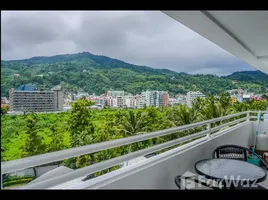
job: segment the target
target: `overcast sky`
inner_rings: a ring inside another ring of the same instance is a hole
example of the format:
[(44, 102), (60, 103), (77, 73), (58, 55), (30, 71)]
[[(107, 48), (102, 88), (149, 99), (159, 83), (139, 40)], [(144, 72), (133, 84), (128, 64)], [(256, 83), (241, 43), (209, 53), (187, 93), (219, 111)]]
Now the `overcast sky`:
[(103, 55), (122, 60), (129, 63), (140, 65), (144, 65), (156, 68), (165, 68), (180, 72), (226, 75), (235, 71), (252, 70), (256, 70), (244, 62), (239, 60), (227, 52), (191, 30), (159, 11), (85, 11), (56, 11), (52, 12), (48, 11), (9, 11), (1, 11), (1, 50), (2, 60), (19, 59), (28, 58), (36, 56), (49, 56), (61, 54), (68, 54), (86, 51), (98, 55)]

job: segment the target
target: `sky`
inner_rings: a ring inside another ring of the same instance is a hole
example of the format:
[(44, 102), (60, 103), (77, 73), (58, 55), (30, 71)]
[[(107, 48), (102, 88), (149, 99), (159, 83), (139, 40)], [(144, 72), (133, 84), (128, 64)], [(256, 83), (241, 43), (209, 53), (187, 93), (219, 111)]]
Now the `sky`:
[(155, 68), (164, 68), (179, 72), (184, 72), (192, 74), (201, 73), (206, 74), (227, 75), (237, 71), (256, 70), (252, 67), (196, 33), (163, 13), (159, 11), (1, 11), (1, 50), (2, 60), (12, 60), (30, 58), (36, 56), (50, 56), (62, 54), (69, 54), (83, 52), (89, 52), (98, 55), (103, 55), (125, 61), (132, 64), (149, 66)]

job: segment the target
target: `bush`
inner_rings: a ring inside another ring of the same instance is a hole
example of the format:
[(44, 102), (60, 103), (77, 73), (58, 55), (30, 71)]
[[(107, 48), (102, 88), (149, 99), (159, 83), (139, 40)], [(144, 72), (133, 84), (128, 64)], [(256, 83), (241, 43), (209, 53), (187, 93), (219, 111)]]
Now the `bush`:
[(15, 180), (17, 179), (13, 180), (7, 181), (3, 183), (3, 187), (12, 186), (13, 185), (27, 183), (33, 180), (33, 177), (29, 177), (27, 178), (23, 177), (23, 179), (19, 179)]
[(19, 176), (15, 175), (11, 176), (9, 175), (4, 177), (3, 175), (3, 182), (11, 181), (12, 179), (12, 181), (15, 180), (19, 180), (29, 178), (33, 178), (33, 176), (28, 176), (30, 175), (24, 176)]

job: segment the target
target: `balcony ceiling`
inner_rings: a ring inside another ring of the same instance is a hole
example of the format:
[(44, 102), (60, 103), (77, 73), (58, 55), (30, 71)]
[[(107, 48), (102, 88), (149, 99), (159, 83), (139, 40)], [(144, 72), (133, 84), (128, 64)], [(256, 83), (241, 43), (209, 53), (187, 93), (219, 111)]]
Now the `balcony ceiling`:
[(196, 32), (240, 59), (246, 62), (252, 66), (265, 73), (268, 74), (268, 11), (162, 11), (162, 12)]

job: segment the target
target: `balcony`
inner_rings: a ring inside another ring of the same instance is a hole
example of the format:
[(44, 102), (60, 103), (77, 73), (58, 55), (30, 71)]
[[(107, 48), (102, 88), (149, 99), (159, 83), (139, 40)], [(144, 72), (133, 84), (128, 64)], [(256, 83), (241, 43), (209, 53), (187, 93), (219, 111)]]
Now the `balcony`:
[[(199, 160), (212, 157), (212, 152), (216, 147), (226, 144), (234, 144), (246, 147), (253, 146), (255, 135), (257, 128), (257, 112), (266, 113), (263, 111), (245, 111), (247, 112), (238, 113), (214, 119), (150, 133), (109, 141), (60, 151), (1, 163), (1, 173), (5, 174), (63, 160), (69, 158), (129, 144), (190, 129), (202, 126), (207, 126), (205, 130), (183, 137), (150, 147), (85, 167), (75, 170), (71, 170), (62, 166), (52, 170), (30, 183), (18, 189), (177, 189), (174, 180), (175, 175), (183, 174), (188, 171), (195, 173), (194, 164)], [(134, 159), (138, 159), (136, 163), (126, 166), (124, 166), (119, 169), (91, 179), (86, 181), (82, 181), (86, 176), (105, 169), (124, 163)], [(166, 149), (174, 146), (174, 148), (148, 158), (139, 159), (140, 157), (162, 150)], [(268, 123), (261, 120), (260, 125), (260, 132), (268, 131)], [(268, 179), (259, 185), (268, 188)], [(220, 125), (211, 127), (211, 124), (215, 124), (215, 122), (222, 122)], [(189, 142), (178, 147), (178, 145), (188, 141)]]

